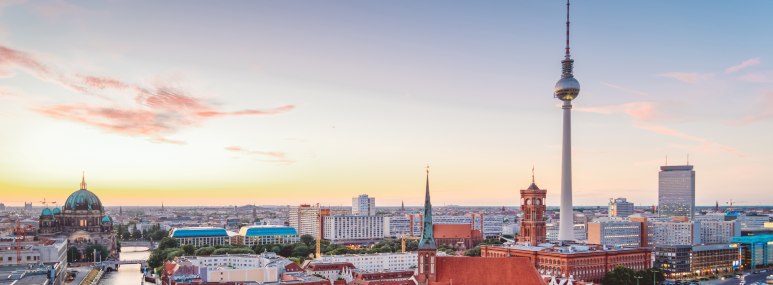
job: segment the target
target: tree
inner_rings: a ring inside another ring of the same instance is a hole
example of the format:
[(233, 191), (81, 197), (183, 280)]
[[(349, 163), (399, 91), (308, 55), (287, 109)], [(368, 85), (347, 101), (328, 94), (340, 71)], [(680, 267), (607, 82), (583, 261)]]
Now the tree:
[[(104, 246), (100, 244), (92, 244), (85, 248), (84, 253), (84, 257), (86, 260), (94, 262), (95, 261), (101, 261), (105, 259), (109, 254), (109, 250)], [(95, 259), (95, 251), (97, 255)]]
[(621, 266), (617, 266), (611, 271), (606, 273), (603, 279), (603, 285), (631, 285), (636, 283), (636, 278), (635, 280), (636, 273), (634, 270)]
[(293, 246), (292, 256), (295, 257), (302, 257), (304, 258), (308, 256), (309, 252), (309, 247), (302, 243), (298, 243)]
[(185, 254), (186, 255), (194, 255), (196, 251), (196, 249), (193, 245), (189, 244), (185, 244), (187, 245), (183, 245), (181, 248)]
[(169, 248), (174, 248), (178, 246), (178, 244), (176, 240), (170, 237), (165, 237), (161, 239), (158, 244), (158, 250), (163, 250)]
[(300, 237), (301, 242), (305, 244), (308, 247), (312, 245), (315, 241), (315, 239), (312, 235), (306, 234)]
[(82, 256), (81, 252), (75, 247), (73, 246), (68, 249), (67, 254), (68, 262), (76, 262), (81, 260)]
[(480, 246), (477, 246), (464, 252), (464, 255), (467, 256), (480, 256), (481, 254), (481, 250)]
[(640, 284), (643, 285), (653, 284), (653, 273), (655, 273), (654, 275), (657, 281), (660, 282), (665, 281), (665, 277), (662, 271), (662, 270), (653, 271), (652, 267), (643, 271), (640, 271), (636, 272), (637, 276), (641, 276)]
[(196, 250), (195, 253), (196, 256), (208, 256), (212, 254), (215, 250), (215, 248), (213, 247), (203, 247)]

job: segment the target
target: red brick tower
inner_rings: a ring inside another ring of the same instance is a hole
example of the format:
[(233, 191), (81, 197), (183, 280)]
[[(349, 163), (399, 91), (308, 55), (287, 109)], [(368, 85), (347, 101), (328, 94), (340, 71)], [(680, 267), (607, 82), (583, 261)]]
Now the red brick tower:
[(545, 207), (546, 190), (540, 189), (537, 186), (534, 182), (534, 175), (532, 175), (532, 184), (526, 189), (520, 190), (521, 200), (521, 209), (524, 215), (521, 222), (519, 242), (526, 242), (531, 245), (536, 245), (546, 242), (546, 232), (545, 217), (546, 205)]

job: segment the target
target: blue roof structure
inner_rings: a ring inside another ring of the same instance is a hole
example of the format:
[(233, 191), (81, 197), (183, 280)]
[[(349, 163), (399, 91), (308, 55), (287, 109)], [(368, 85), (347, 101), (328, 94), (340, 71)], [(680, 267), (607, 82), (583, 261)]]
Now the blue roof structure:
[(55, 207), (52, 211), (53, 215), (56, 215), (61, 214), (61, 209), (59, 207)]
[(41, 216), (51, 216), (52, 214), (51, 210), (48, 208), (44, 208), (42, 211)]
[(111, 218), (108, 216), (104, 216), (101, 221), (104, 223), (108, 223), (111, 222)]
[(295, 228), (284, 226), (248, 226), (241, 228), (239, 234), (243, 236), (249, 236), (253, 237), (258, 236), (277, 236), (298, 235), (297, 231)]
[(104, 210), (100, 200), (96, 195), (88, 190), (84, 189), (80, 189), (69, 196), (63, 206), (64, 210), (70, 210), (74, 211), (77, 210), (98, 210), (102, 211)]
[(208, 227), (189, 227), (185, 228), (176, 228), (171, 231), (170, 236), (174, 238), (195, 237), (228, 237), (226, 230), (222, 228)]

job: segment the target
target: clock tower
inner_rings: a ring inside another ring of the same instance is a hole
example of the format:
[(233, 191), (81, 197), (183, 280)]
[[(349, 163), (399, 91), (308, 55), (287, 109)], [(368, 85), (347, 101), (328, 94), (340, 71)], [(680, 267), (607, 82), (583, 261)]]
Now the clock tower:
[(523, 218), (521, 222), (519, 242), (523, 242), (533, 246), (546, 242), (546, 228), (545, 217), (546, 205), (545, 207), (546, 190), (537, 188), (539, 187), (534, 182), (534, 175), (532, 175), (532, 184), (526, 189), (520, 190), (521, 200), (521, 209), (523, 213)]

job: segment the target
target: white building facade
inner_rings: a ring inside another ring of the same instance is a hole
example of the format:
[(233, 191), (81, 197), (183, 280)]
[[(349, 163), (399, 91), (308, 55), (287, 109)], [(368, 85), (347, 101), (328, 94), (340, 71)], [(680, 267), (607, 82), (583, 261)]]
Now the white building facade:
[(324, 217), (324, 238), (334, 243), (360, 242), (380, 240), (388, 236), (390, 219), (391, 218), (382, 216), (328, 216)]
[(376, 210), (375, 197), (370, 197), (366, 194), (362, 194), (357, 197), (352, 198), (352, 215), (371, 216), (376, 216)]

